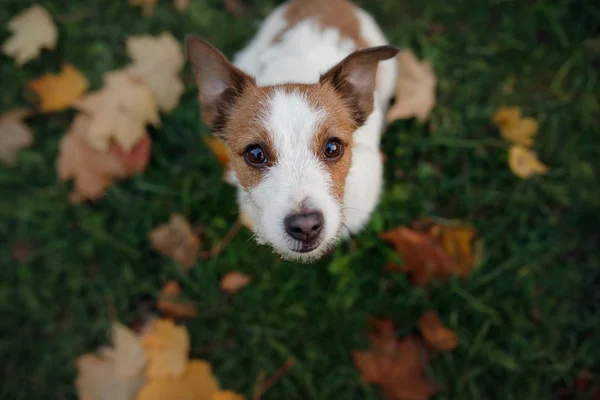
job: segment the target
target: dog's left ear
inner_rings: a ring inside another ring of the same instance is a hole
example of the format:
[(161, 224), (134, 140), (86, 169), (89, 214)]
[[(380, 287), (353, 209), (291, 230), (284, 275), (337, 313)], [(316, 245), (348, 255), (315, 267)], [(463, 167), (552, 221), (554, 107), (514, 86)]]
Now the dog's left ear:
[(376, 84), (377, 67), (380, 61), (387, 60), (397, 55), (399, 49), (392, 46), (380, 46), (360, 50), (352, 53), (320, 77), (320, 83), (330, 83), (353, 108), (355, 120), (359, 126), (362, 125), (373, 110), (374, 92)]

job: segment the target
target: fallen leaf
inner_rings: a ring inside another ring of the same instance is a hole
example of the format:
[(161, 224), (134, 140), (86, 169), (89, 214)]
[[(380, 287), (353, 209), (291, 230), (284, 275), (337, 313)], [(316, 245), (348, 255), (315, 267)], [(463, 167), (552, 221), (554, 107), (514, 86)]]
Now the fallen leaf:
[(418, 322), (419, 330), (425, 341), (431, 348), (437, 351), (447, 351), (456, 348), (458, 344), (458, 338), (457, 334), (443, 325), (439, 319), (438, 314), (432, 311), (423, 315)]
[(63, 64), (60, 74), (46, 74), (37, 79), (28, 82), (27, 86), (37, 94), (41, 101), (40, 110), (43, 112), (61, 111), (69, 107), (88, 89), (89, 83), (86, 77), (78, 70), (70, 64)]
[(190, 0), (174, 0), (174, 4), (176, 9), (180, 11), (187, 9)]
[(142, 7), (142, 11), (144, 16), (149, 17), (153, 15), (154, 6), (155, 6), (158, 1), (159, 0), (128, 0), (131, 7), (132, 6), (137, 6)]
[(226, 274), (221, 280), (220, 284), (221, 290), (231, 295), (236, 293), (250, 283), (252, 279), (251, 277), (238, 271), (231, 271)]
[(191, 226), (184, 217), (178, 214), (172, 214), (168, 223), (158, 226), (150, 232), (149, 237), (153, 248), (159, 252), (171, 258), (182, 267), (189, 270), (194, 266), (200, 247), (200, 239), (195, 235)]
[(150, 136), (146, 133), (130, 151), (123, 151), (117, 144), (113, 143), (110, 144), (109, 151), (117, 157), (122, 163), (128, 176), (144, 171), (148, 164), (150, 158), (151, 148), (151, 141)]
[(128, 400), (133, 398), (145, 381), (143, 370), (146, 360), (138, 336), (132, 331), (120, 323), (114, 323), (112, 329), (113, 348), (104, 348), (97, 354), (88, 353), (78, 358), (76, 362), (78, 373), (75, 384), (80, 399), (101, 400)]
[(533, 146), (533, 137), (537, 134), (538, 124), (536, 120), (530, 117), (522, 118), (521, 111), (518, 107), (502, 107), (493, 114), (492, 118), (498, 127), (503, 138), (508, 141), (522, 146), (529, 147)]
[(91, 146), (95, 149), (101, 151), (108, 151), (112, 140), (123, 150), (129, 152), (146, 134), (146, 124), (159, 125), (158, 107), (152, 91), (145, 83), (122, 72), (112, 72), (106, 74), (104, 80), (105, 85), (103, 89), (90, 94), (79, 100), (76, 105), (80, 110), (90, 115), (93, 121), (87, 134)]
[(212, 137), (205, 137), (204, 140), (211, 150), (221, 165), (226, 168), (230, 168), (230, 155), (229, 151), (226, 146), (224, 141), (222, 139), (210, 136)]
[(28, 126), (21, 121), (30, 114), (28, 111), (23, 109), (15, 109), (7, 112), (0, 115), (0, 162), (7, 165), (14, 165), (17, 160), (17, 155), (20, 149), (27, 148), (33, 144), (33, 136), (31, 131)]
[(222, 391), (220, 390), (216, 392), (210, 397), (210, 400), (245, 400), (244, 396), (243, 396), (232, 391), (226, 390), (228, 391)]
[(212, 369), (209, 363), (201, 360), (190, 360), (183, 373), (180, 377), (175, 377), (151, 379), (140, 391), (136, 400), (164, 400), (168, 399), (185, 400), (211, 400), (214, 395), (218, 390), (218, 383), (212, 373)]
[(177, 281), (171, 280), (163, 288), (159, 297), (157, 300), (157, 308), (164, 314), (169, 317), (193, 317), (197, 316), (197, 307), (191, 302), (180, 299), (181, 291), (180, 287)]
[(184, 57), (181, 45), (169, 32), (163, 32), (160, 36), (156, 37), (148, 35), (129, 37), (127, 41), (127, 53), (133, 59), (134, 63), (125, 69), (127, 73), (144, 81), (153, 91), (159, 106), (163, 111), (170, 111), (176, 107), (184, 88), (183, 84), (179, 76), (184, 64)]
[(16, 64), (21, 65), (38, 56), (42, 48), (46, 48), (51, 50), (56, 48), (58, 33), (55, 25), (49, 12), (41, 6), (36, 4), (10, 19), (6, 28), (14, 34), (2, 46), (3, 53), (15, 59)]
[(397, 57), (398, 67), (398, 76), (396, 90), (396, 99), (394, 104), (388, 112), (386, 117), (388, 122), (392, 122), (399, 119), (406, 119), (414, 116), (421, 122), (425, 120), (435, 105), (436, 98), (435, 93), (437, 82), (433, 67), (429, 61), (420, 62), (411, 50), (400, 51)]
[(141, 340), (148, 363), (146, 371), (147, 376), (152, 380), (157, 378), (180, 377), (186, 369), (188, 359), (189, 345), (189, 335), (184, 326), (176, 326), (173, 321), (165, 319), (155, 320), (149, 331), (142, 336)]
[(238, 16), (242, 16), (246, 14), (247, 10), (247, 5), (241, 0), (225, 0), (225, 6), (226, 10), (234, 15)]
[(512, 145), (509, 150), (508, 159), (509, 166), (512, 172), (518, 177), (526, 179), (538, 175), (543, 175), (548, 171), (548, 167), (538, 159), (536, 153), (524, 147), (517, 145)]
[(108, 152), (98, 151), (90, 147), (87, 135), (93, 122), (92, 118), (84, 114), (79, 114), (75, 118), (69, 131), (62, 137), (57, 162), (57, 171), (59, 180), (64, 181), (73, 178), (75, 182), (74, 192), (70, 200), (77, 202), (87, 198), (92, 200), (100, 198), (111, 184), (115, 180), (124, 178), (145, 168), (149, 157), (150, 143), (150, 138), (146, 135), (138, 145), (130, 152), (117, 151), (114, 147)]
[(368, 351), (353, 350), (354, 363), (364, 381), (379, 386), (387, 399), (400, 400), (414, 400), (427, 399), (435, 393), (434, 387), (429, 381), (425, 373), (424, 363), (428, 360), (418, 339), (413, 336), (407, 336), (398, 340), (393, 333), (393, 324), (388, 320), (382, 320), (372, 319), (371, 324), (371, 331), (369, 335), (370, 347)]

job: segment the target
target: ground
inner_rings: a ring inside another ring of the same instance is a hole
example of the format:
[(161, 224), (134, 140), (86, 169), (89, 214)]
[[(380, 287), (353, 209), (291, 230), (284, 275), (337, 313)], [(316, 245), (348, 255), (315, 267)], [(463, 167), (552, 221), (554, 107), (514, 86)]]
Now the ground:
[[(151, 250), (146, 233), (176, 211), (205, 226), (207, 247), (224, 235), (237, 217), (233, 188), (222, 181), (222, 170), (201, 138), (209, 133), (200, 121), (195, 86), (188, 65), (185, 72), (186, 89), (180, 105), (171, 114), (162, 116), (162, 126), (153, 132), (152, 162), (143, 174), (114, 185), (102, 201), (74, 206), (67, 201), (69, 186), (57, 183), (55, 164), (60, 137), (70, 125), (73, 110), (34, 118), (35, 145), (21, 153), (15, 168), (0, 167), (0, 355), (3, 380), (0, 399), (75, 399), (73, 359), (105, 342), (111, 317), (130, 323), (151, 310), (154, 298), (166, 280), (180, 279), (186, 294), (199, 304), (200, 316), (187, 322), (192, 338), (192, 356), (210, 360), (222, 386), (249, 395), (260, 372), (270, 375), (291, 357), (297, 363), (264, 395), (264, 399), (380, 399), (377, 389), (361, 382), (351, 360), (351, 349), (366, 347), (367, 316), (392, 316), (401, 335), (415, 330), (418, 316), (432, 309), (461, 337), (458, 349), (434, 358), (427, 371), (440, 387), (438, 399), (554, 399), (560, 387), (572, 385), (579, 369), (600, 372), (599, 174), (600, 144), (599, 112), (600, 5), (593, 1), (366, 0), (358, 2), (375, 15), (392, 42), (431, 60), (439, 79), (437, 106), (425, 125), (411, 119), (390, 125), (381, 148), (387, 154), (385, 192), (368, 228), (351, 242), (341, 244), (329, 258), (310, 266), (279, 261), (268, 248), (256, 246), (247, 230), (240, 233), (220, 256), (199, 262), (189, 274), (181, 273), (174, 263)], [(125, 40), (129, 35), (170, 31), (180, 40), (189, 32), (204, 36), (230, 56), (250, 38), (261, 20), (278, 4), (275, 0), (250, 0), (248, 13), (242, 18), (228, 13), (220, 0), (192, 0), (188, 11), (178, 14), (169, 0), (161, 0), (149, 19), (122, 0), (41, 1), (60, 25), (59, 48), (18, 69), (8, 57), (0, 56), (0, 110), (28, 104), (23, 83), (68, 61), (88, 75), (94, 89), (100, 86), (103, 72), (126, 65)], [(402, 275), (382, 272), (392, 252), (378, 237), (378, 233), (424, 215), (464, 219), (477, 228), (486, 245), (482, 262), (469, 278), (417, 289)], [(546, 176), (525, 181), (515, 177), (507, 167), (507, 147), (489, 118), (502, 105), (517, 105), (541, 122), (535, 149), (550, 169)], [(253, 284), (231, 298), (218, 290), (218, 279), (233, 268), (254, 276)], [(0, 9), (0, 27), (32, 1), (4, 0)], [(28, 261), (14, 261), (10, 248), (25, 242), (34, 249)], [(2, 29), (0, 42), (9, 35)]]

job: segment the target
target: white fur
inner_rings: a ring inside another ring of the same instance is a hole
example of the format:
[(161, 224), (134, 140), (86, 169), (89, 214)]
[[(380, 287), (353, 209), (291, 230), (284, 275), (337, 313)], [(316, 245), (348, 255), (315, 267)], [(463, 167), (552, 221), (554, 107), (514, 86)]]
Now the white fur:
[[(396, 65), (393, 59), (379, 63), (373, 111), (364, 125), (354, 133), (352, 164), (347, 177), (343, 205), (331, 195), (331, 179), (311, 150), (312, 138), (325, 110), (315, 110), (300, 93), (288, 94), (278, 90), (271, 98), (263, 119), (265, 126), (273, 136), (278, 160), (276, 166), (270, 168), (259, 185), (247, 191), (239, 189), (239, 204), (254, 221), (258, 241), (272, 244), (275, 250), (286, 257), (305, 261), (319, 256), (329, 248), (338, 238), (361, 230), (378, 202), (382, 185), (382, 161), (379, 151), (380, 137), (385, 124), (384, 115), (394, 90), (396, 75)], [(258, 85), (271, 85), (287, 83), (318, 83), (319, 76), (355, 50), (355, 43), (342, 37), (336, 29), (323, 27), (311, 20), (301, 21), (283, 35), (280, 41), (273, 43), (273, 39), (287, 26), (284, 15), (287, 4), (276, 9), (265, 21), (254, 39), (234, 59), (234, 64), (256, 78)], [(297, 253), (293, 251), (296, 245), (285, 233), (283, 219), (307, 198), (311, 206), (322, 211), (325, 219), (320, 247), (309, 253)], [(362, 38), (371, 46), (386, 45), (387, 40), (371, 16), (362, 9), (355, 7)]]

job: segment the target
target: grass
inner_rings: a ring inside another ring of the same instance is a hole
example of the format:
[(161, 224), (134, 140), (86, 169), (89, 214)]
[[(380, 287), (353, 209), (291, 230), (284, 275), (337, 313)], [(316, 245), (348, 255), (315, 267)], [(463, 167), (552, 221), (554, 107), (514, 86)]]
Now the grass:
[[(278, 260), (268, 248), (256, 246), (244, 230), (219, 257), (199, 262), (189, 275), (182, 274), (174, 263), (150, 250), (146, 232), (178, 211), (193, 221), (206, 225), (207, 247), (224, 235), (237, 216), (233, 189), (221, 181), (222, 171), (199, 136), (209, 134), (199, 119), (196, 91), (188, 65), (185, 72), (186, 89), (178, 109), (162, 118), (162, 125), (153, 135), (152, 161), (144, 174), (114, 185), (101, 202), (73, 206), (66, 201), (70, 187), (56, 183), (55, 163), (59, 141), (73, 117), (73, 111), (34, 117), (35, 146), (22, 152), (15, 168), (0, 167), (0, 354), (2, 379), (0, 399), (74, 399), (74, 358), (106, 341), (111, 316), (129, 323), (149, 312), (160, 288), (168, 279), (181, 279), (186, 295), (198, 302), (201, 316), (187, 322), (192, 338), (192, 355), (210, 360), (223, 386), (250, 395), (258, 373), (270, 374), (292, 357), (296, 364), (266, 394), (264, 399), (380, 399), (379, 391), (361, 382), (351, 360), (351, 349), (366, 347), (366, 322), (369, 315), (391, 316), (397, 323), (400, 335), (414, 330), (419, 316), (432, 308), (461, 337), (458, 349), (434, 358), (428, 371), (442, 389), (436, 399), (556, 399), (559, 386), (572, 386), (580, 368), (600, 372), (600, 228), (600, 132), (599, 79), (600, 49), (590, 40), (600, 36), (600, 6), (592, 1), (365, 0), (358, 2), (374, 14), (393, 43), (412, 49), (431, 60), (439, 78), (438, 103), (428, 123), (420, 125), (413, 120), (394, 122), (384, 137), (382, 148), (387, 155), (385, 192), (368, 228), (356, 238), (357, 248), (343, 242), (331, 257), (311, 267)], [(221, 0), (193, 0), (188, 12), (179, 15), (168, 0), (160, 0), (152, 18), (144, 18), (124, 0), (61, 2), (41, 0), (59, 22), (59, 48), (18, 69), (4, 55), (0, 59), (0, 110), (27, 104), (23, 83), (68, 61), (84, 72), (97, 89), (103, 73), (126, 64), (125, 39), (130, 35), (171, 31), (180, 41), (190, 31), (206, 37), (230, 55), (243, 46), (278, 1), (254, 0), (245, 18), (226, 13)], [(378, 239), (378, 233), (423, 215), (463, 219), (477, 227), (486, 245), (484, 258), (470, 278), (415, 290), (404, 276), (382, 273), (391, 250)], [(507, 168), (507, 150), (489, 118), (502, 105), (517, 105), (541, 122), (535, 149), (550, 169), (548, 175), (523, 182)], [(254, 283), (231, 299), (217, 290), (220, 276), (234, 268), (254, 276)], [(4, 0), (0, 9), (0, 25), (33, 2), (24, 0)], [(11, 256), (11, 246), (23, 241), (34, 249), (29, 261), (16, 262)], [(3, 29), (0, 42), (9, 36)]]

